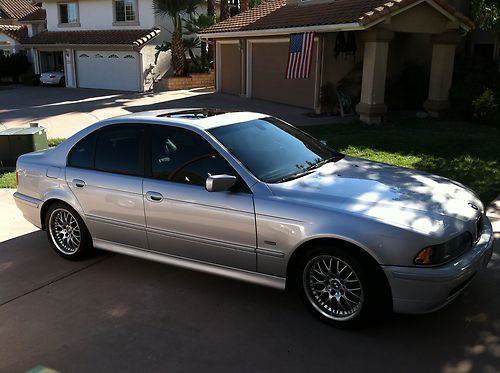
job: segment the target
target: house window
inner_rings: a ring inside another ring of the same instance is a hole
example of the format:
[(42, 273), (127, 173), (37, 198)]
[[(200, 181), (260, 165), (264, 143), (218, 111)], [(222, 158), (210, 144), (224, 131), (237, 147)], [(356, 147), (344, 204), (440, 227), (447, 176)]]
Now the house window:
[(136, 21), (136, 0), (115, 0), (115, 22), (131, 22)]
[(78, 23), (78, 13), (77, 4), (76, 2), (73, 2), (69, 3), (61, 3), (59, 4), (59, 8), (60, 24), (71, 24)]

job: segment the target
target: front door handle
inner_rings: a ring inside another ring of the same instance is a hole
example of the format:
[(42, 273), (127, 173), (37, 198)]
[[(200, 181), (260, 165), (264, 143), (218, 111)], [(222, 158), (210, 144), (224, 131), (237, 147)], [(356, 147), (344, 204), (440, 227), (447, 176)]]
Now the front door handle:
[(72, 181), (73, 185), (74, 185), (79, 188), (83, 188), (86, 184), (85, 181), (84, 181), (80, 179), (73, 179)]
[(156, 202), (161, 202), (163, 199), (163, 195), (157, 192), (149, 191), (146, 193), (146, 197), (149, 201)]

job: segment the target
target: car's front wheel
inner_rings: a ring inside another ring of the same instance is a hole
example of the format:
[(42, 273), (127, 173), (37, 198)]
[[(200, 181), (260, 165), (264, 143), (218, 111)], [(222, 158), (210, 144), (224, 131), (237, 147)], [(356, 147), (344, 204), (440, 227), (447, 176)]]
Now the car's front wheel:
[(92, 239), (85, 224), (77, 212), (69, 206), (63, 203), (56, 202), (50, 206), (46, 214), (45, 221), (45, 225), (49, 241), (56, 253), (66, 259), (75, 260), (83, 259), (92, 253)]
[(370, 268), (356, 255), (343, 248), (320, 247), (311, 250), (299, 262), (299, 273), (297, 277), (299, 290), (306, 304), (314, 314), (322, 320), (335, 326), (347, 328), (359, 326), (381, 310), (376, 308), (383, 303), (377, 301), (377, 286), (381, 286), (372, 275)]

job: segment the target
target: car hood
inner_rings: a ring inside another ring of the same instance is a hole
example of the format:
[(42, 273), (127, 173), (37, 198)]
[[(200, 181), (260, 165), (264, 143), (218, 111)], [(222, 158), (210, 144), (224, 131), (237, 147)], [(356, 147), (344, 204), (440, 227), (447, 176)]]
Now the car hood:
[(274, 195), (281, 198), (292, 199), (299, 203), (361, 215), (396, 225), (408, 227), (427, 234), (442, 232), (448, 226), (455, 225), (456, 230), (460, 229), (458, 221), (466, 222), (476, 218), (483, 210), (483, 204), (472, 191), (459, 183), (442, 177), (412, 170), (347, 156), (337, 162), (328, 163), (311, 174), (284, 183), (268, 185)]

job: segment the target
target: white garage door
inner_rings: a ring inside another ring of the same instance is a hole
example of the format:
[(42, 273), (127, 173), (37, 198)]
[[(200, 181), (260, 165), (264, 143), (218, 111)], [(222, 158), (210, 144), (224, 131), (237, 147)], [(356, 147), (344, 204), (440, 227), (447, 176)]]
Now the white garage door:
[(79, 87), (86, 88), (93, 88), (110, 89), (130, 91), (140, 91), (140, 85), (139, 62), (140, 55), (136, 52), (93, 51), (76, 51), (76, 58), (77, 82)]

